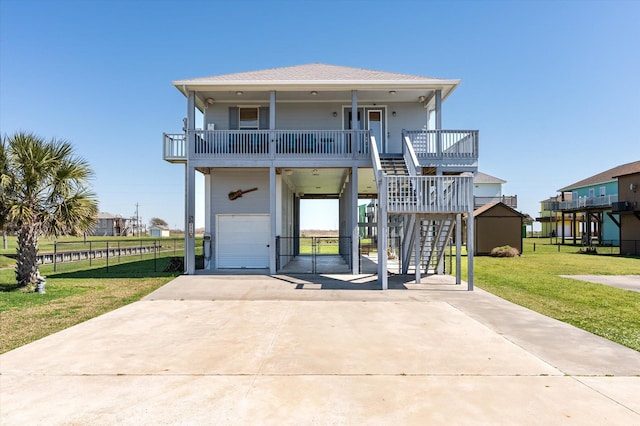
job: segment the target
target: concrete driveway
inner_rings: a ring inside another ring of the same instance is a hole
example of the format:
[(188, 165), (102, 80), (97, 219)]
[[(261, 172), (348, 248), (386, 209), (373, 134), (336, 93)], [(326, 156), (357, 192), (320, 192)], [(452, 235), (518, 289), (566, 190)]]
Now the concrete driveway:
[(4, 425), (45, 424), (99, 425), (104, 424), (397, 424), (640, 424), (640, 353), (515, 305), (480, 290), (468, 293), (446, 276), (428, 277), (419, 285), (391, 276), (389, 291), (375, 291), (372, 276), (233, 276), (182, 276), (139, 301), (0, 356), (0, 423)]

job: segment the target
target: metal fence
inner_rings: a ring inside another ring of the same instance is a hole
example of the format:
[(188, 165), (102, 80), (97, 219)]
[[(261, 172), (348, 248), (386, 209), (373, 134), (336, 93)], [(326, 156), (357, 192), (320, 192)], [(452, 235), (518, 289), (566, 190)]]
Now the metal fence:
[[(118, 264), (138, 262), (137, 266), (141, 271), (149, 271), (158, 272), (164, 269), (169, 259), (174, 258), (182, 258), (184, 254), (184, 238), (135, 239), (119, 239), (53, 242), (53, 250), (46, 250), (38, 253), (37, 260), (39, 266), (52, 266), (54, 272), (71, 269), (77, 269), (80, 262), (85, 262), (88, 269), (99, 268), (104, 268), (108, 271)], [(198, 239), (195, 246), (197, 256), (202, 254), (202, 240)]]
[(276, 249), (277, 255), (276, 270), (299, 273), (305, 272), (320, 273), (340, 272), (341, 271), (348, 272), (351, 264), (351, 237), (329, 236), (331, 237), (313, 236), (311, 237), (278, 237), (276, 241)]

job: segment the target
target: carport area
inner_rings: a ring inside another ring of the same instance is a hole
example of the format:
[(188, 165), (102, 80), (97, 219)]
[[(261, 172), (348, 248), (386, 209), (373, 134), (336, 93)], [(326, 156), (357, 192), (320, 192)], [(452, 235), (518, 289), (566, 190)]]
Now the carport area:
[(139, 301), (0, 356), (0, 415), (3, 425), (42, 424), (416, 424), (640, 424), (640, 353), (505, 301), (479, 289), (469, 293), (450, 276), (430, 276), (416, 284), (401, 276), (390, 276), (389, 291), (375, 291), (376, 275), (213, 275), (181, 276)]

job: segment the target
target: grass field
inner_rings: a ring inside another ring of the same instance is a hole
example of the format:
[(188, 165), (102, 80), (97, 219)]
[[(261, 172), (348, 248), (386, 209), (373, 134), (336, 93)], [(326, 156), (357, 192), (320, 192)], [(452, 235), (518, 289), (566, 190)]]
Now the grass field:
[[(640, 351), (640, 293), (560, 277), (559, 275), (584, 274), (623, 275), (640, 273), (640, 259), (620, 256), (578, 254), (579, 247), (551, 245), (548, 240), (526, 239), (523, 256), (514, 258), (475, 257), (475, 285), (503, 298)], [(43, 295), (24, 292), (15, 288), (15, 278), (11, 259), (0, 256), (0, 284), (0, 353), (4, 352), (137, 300), (174, 278), (178, 274), (161, 272), (169, 257), (155, 258), (151, 255), (124, 257), (108, 266), (95, 261), (90, 267), (87, 261), (61, 264), (55, 273), (51, 265), (42, 267), (40, 272), (47, 277), (47, 293)], [(321, 253), (328, 254), (338, 247), (328, 240), (320, 246)], [(464, 256), (462, 267), (465, 275), (467, 263)], [(310, 243), (300, 245), (306, 250), (312, 248)]]
[[(475, 285), (505, 299), (546, 315), (576, 326), (634, 349), (640, 351), (640, 293), (620, 289), (562, 277), (558, 275), (640, 275), (640, 259), (620, 256), (580, 254), (577, 246), (561, 246), (558, 252), (558, 246), (549, 244), (548, 240), (526, 239), (522, 257), (513, 258), (476, 257), (474, 264)], [(462, 266), (466, 278), (466, 257)]]

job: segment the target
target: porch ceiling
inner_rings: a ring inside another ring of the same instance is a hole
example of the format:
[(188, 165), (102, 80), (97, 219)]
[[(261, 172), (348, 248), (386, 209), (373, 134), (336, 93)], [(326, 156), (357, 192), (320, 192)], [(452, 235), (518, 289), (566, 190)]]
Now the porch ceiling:
[[(346, 168), (295, 168), (283, 168), (279, 170), (283, 179), (293, 191), (303, 198), (338, 198), (342, 190), (344, 184), (349, 185), (350, 177), (350, 169)], [(377, 189), (372, 169), (368, 168), (358, 168), (358, 192), (361, 197), (376, 197)]]
[[(419, 88), (402, 89), (396, 88), (358, 90), (358, 103), (387, 102), (419, 102), (420, 97), (430, 100), (433, 96), (434, 90)], [(351, 90), (324, 90), (311, 86), (308, 90), (282, 90), (276, 91), (276, 102), (332, 102), (351, 103)], [(217, 103), (248, 103), (253, 102), (266, 103), (270, 102), (270, 90), (210, 90), (204, 89), (197, 92), (197, 99), (199, 106), (204, 106), (207, 99), (212, 99)]]

